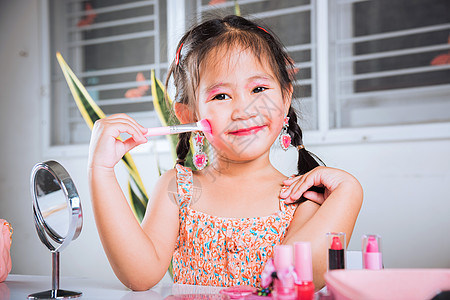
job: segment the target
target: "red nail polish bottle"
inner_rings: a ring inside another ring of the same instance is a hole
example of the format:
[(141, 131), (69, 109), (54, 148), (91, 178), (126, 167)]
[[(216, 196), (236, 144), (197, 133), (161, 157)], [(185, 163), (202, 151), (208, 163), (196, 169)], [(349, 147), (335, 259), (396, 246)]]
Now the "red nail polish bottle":
[(313, 300), (315, 287), (313, 281), (312, 259), (311, 250), (311, 246), (310, 242), (294, 242), (295, 262), (295, 270), (297, 277), (296, 287), (297, 289), (297, 300)]

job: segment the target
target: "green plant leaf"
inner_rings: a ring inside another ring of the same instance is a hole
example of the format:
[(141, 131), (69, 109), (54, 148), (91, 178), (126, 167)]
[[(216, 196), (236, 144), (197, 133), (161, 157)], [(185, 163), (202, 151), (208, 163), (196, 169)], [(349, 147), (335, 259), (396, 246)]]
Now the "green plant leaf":
[[(78, 108), (90, 129), (92, 129), (95, 122), (99, 119), (106, 117), (104, 113), (91, 97), (84, 86), (69, 67), (59, 52), (57, 52), (56, 56), (70, 90)], [(148, 196), (143, 183), (136, 166), (130, 154), (128, 153), (123, 156), (122, 160), (126, 167), (132, 181), (133, 185), (129, 182), (129, 186), (131, 190), (130, 195), (130, 204), (137, 219), (141, 222), (148, 202)]]
[[(176, 125), (180, 124), (177, 118), (173, 118), (171, 115), (171, 109), (172, 101), (168, 95), (166, 102), (165, 89), (163, 85), (155, 76), (155, 71), (151, 69), (151, 88), (154, 108), (163, 126), (167, 126)], [(177, 158), (176, 151), (176, 146), (178, 142), (178, 135), (165, 135), (171, 145), (171, 149), (172, 157), (175, 163)]]
[(234, 7), (235, 15), (237, 16), (241, 16), (241, 12), (240, 7), (238, 3), (238, 0), (235, 0), (234, 3)]
[(134, 209), (134, 213), (136, 217), (139, 221), (140, 223), (143, 219), (145, 214), (146, 209), (146, 205), (143, 204), (141, 200), (142, 199), (142, 195), (138, 196), (135, 192), (135, 190), (132, 186), (131, 182), (129, 180), (128, 185), (128, 189), (130, 197), (130, 203), (131, 205)]
[[(153, 100), (154, 108), (157, 113), (160, 120), (163, 126), (178, 125), (180, 123), (177, 118), (172, 117), (171, 108), (173, 102), (168, 95), (166, 101), (165, 88), (163, 84), (156, 78), (154, 70), (151, 70), (151, 88)], [(175, 164), (177, 157), (176, 152), (176, 148), (178, 141), (178, 135), (165, 135), (171, 146), (171, 153)], [(189, 151), (186, 157), (185, 165), (193, 170), (197, 169), (193, 164), (192, 158), (194, 151), (194, 147), (191, 141), (191, 146)], [(205, 147), (207, 152), (209, 147)]]

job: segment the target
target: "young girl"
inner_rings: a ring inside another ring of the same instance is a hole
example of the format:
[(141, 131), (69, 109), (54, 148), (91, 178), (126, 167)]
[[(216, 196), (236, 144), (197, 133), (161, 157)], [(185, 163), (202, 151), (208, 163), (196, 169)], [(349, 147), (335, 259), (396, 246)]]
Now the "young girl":
[[(176, 167), (161, 176), (151, 196), (145, 217), (141, 225), (136, 220), (116, 179), (114, 167), (124, 154), (139, 145), (148, 142), (145, 137), (146, 129), (127, 115), (119, 114), (97, 121), (92, 132), (89, 160), (89, 178), (95, 219), (105, 251), (116, 275), (125, 285), (134, 290), (147, 290), (160, 281), (172, 260), (174, 281), (178, 283), (219, 286), (248, 285), (258, 286), (265, 263), (272, 255), (274, 246), (280, 244), (292, 244), (297, 241), (310, 241), (312, 245), (314, 269), (314, 282), (317, 288), (323, 286), (323, 275), (326, 269), (325, 233), (333, 231), (346, 232), (349, 241), (362, 201), (362, 188), (356, 179), (345, 171), (319, 166), (302, 144), (302, 132), (291, 104), (293, 89), (293, 68), (292, 61), (274, 35), (264, 28), (242, 17), (230, 16), (204, 22), (186, 33), (179, 43), (175, 59), (170, 67), (168, 78), (173, 77), (176, 90), (174, 109), (177, 117), (183, 124), (206, 119), (210, 121), (213, 133), (204, 133), (213, 150), (209, 165), (202, 170), (195, 171), (183, 166), (189, 147), (190, 134), (181, 134), (177, 149), (178, 159)], [(298, 175), (287, 178), (268, 161), (271, 145), (278, 139), (284, 147), (290, 144), (298, 149)], [(196, 132), (194, 141), (200, 154), (204, 136)], [(124, 142), (116, 139), (123, 131), (133, 136)], [(322, 187), (322, 193), (317, 192), (317, 187)], [(195, 161), (201, 165), (201, 158)]]

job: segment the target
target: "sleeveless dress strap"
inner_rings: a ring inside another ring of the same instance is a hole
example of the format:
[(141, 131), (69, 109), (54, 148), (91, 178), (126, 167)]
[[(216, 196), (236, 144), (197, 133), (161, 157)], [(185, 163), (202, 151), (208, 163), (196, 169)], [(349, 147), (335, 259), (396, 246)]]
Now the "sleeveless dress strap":
[[(288, 204), (284, 201), (287, 199), (281, 198), (280, 197), (279, 204), (280, 211), (285, 212), (286, 212), (286, 209), (292, 204)], [(283, 184), (281, 191), (283, 191), (287, 189), (288, 187), (284, 185)], [(290, 176), (289, 175), (289, 179), (295, 177), (296, 175), (294, 174)]]
[(176, 173), (177, 183), (177, 191), (178, 195), (177, 200), (180, 208), (188, 206), (190, 204), (192, 197), (193, 176), (192, 171), (189, 167), (185, 167), (179, 164), (176, 164), (176, 168), (177, 174)]
[(280, 211), (285, 212), (286, 210), (287, 205), (284, 198), (280, 198), (279, 203), (279, 205)]

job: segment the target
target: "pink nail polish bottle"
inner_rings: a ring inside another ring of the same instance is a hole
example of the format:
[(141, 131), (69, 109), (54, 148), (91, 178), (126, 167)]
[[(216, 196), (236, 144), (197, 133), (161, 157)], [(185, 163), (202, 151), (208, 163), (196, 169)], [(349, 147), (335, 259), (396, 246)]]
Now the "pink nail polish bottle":
[(288, 245), (279, 245), (274, 247), (274, 265), (277, 275), (277, 279), (274, 280), (274, 289), (272, 295), (273, 299), (284, 300), (295, 300), (297, 296), (296, 294), (295, 285), (294, 273), (292, 263), (293, 253), (292, 246)]
[(311, 246), (310, 242), (295, 242), (294, 245), (294, 249), (295, 259), (294, 264), (295, 270), (297, 277), (296, 285), (297, 291), (297, 300), (310, 300), (314, 299), (314, 293), (315, 287), (313, 281), (313, 274), (312, 261)]

